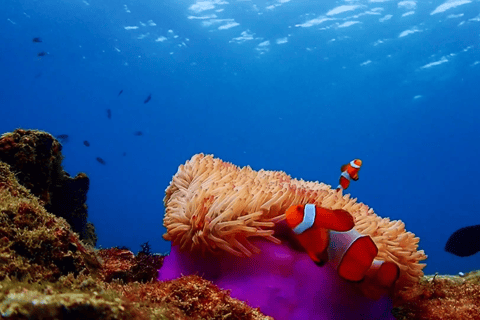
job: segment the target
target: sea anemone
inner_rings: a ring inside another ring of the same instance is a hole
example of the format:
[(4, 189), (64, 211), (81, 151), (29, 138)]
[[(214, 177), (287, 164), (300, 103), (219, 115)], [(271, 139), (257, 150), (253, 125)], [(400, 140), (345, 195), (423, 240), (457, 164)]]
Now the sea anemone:
[(419, 238), (406, 230), (403, 222), (377, 216), (371, 208), (323, 183), (293, 179), (282, 171), (253, 170), (248, 166), (241, 168), (209, 155), (197, 154), (179, 168), (166, 191), (164, 201), (166, 209), (164, 224), (167, 230), (163, 238), (172, 242), (172, 246), (178, 246), (181, 251), (209, 252), (216, 253), (226, 252), (241, 257), (249, 257), (261, 250), (251, 242), (260, 239), (265, 239), (279, 245), (281, 241), (275, 234), (274, 226), (285, 219), (285, 211), (292, 205), (311, 203), (330, 209), (342, 209), (348, 211), (354, 218), (356, 231), (371, 237), (379, 249), (376, 259), (395, 262), (402, 270), (397, 285), (402, 286), (417, 282), (422, 275), (425, 264), (419, 262), (427, 258), (422, 249), (417, 251)]

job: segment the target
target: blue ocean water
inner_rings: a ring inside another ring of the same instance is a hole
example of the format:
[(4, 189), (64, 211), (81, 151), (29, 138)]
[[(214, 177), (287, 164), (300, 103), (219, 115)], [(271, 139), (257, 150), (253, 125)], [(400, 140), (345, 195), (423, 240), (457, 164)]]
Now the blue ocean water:
[[(284, 170), (293, 177), (337, 185), (341, 166), (356, 157), (364, 160), (359, 181), (352, 183), (347, 192), (373, 208), (379, 216), (404, 220), (407, 229), (421, 238), (420, 246), (428, 255), (426, 273), (454, 273), (480, 269), (480, 254), (461, 259), (443, 251), (450, 234), (458, 228), (480, 223), (478, 169), (480, 154), (480, 116), (478, 89), (480, 85), (480, 0), (389, 1), (385, 0), (340, 1), (288, 0), (263, 1), (233, 0), (144, 1), (90, 0), (5, 0), (0, 11), (0, 132), (7, 132), (19, 127), (45, 130), (55, 135), (69, 134), (69, 141), (64, 143), (64, 167), (72, 175), (82, 171), (91, 177), (91, 188), (88, 194), (89, 219), (96, 227), (100, 247), (127, 246), (138, 252), (141, 243), (148, 241), (155, 252), (168, 252), (170, 245), (161, 238), (165, 230), (162, 224), (164, 191), (179, 166), (196, 153), (209, 153), (240, 166), (249, 165), (254, 169)], [(105, 160), (105, 166), (96, 161), (97, 156)], [(33, 37), (40, 37), (42, 42), (32, 42)]]

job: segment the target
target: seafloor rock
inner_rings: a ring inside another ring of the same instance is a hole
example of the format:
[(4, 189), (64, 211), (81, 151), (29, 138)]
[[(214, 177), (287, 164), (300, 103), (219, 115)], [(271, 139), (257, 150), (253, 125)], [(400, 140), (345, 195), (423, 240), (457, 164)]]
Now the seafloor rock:
[[(36, 291), (19, 291), (17, 287), (17, 290), (7, 294), (0, 305), (1, 314), (3, 319), (9, 319), (10, 316), (13, 319), (132, 319), (132, 314), (126, 314), (124, 306), (115, 301), (110, 301), (102, 299), (98, 299), (98, 295), (89, 293), (61, 293), (53, 295), (46, 294)], [(34, 303), (37, 301), (41, 303)]]
[(61, 164), (63, 157), (61, 153), (62, 145), (51, 135), (45, 132), (34, 130), (17, 129), (13, 132), (3, 134), (0, 138), (0, 161), (9, 164), (21, 185), (25, 186), (30, 192), (41, 200), (47, 211), (57, 216), (65, 218), (75, 232), (79, 233), (81, 239), (92, 246), (96, 244), (97, 239), (93, 224), (87, 222), (86, 194), (89, 187), (89, 179), (83, 172), (72, 178), (64, 171)]
[(462, 277), (458, 276), (441, 275), (427, 276), (423, 277), (421, 281), (411, 288), (400, 291), (397, 295), (394, 301), (394, 308), (393, 312), (397, 320), (443, 320), (447, 319), (452, 320), (469, 320), (480, 319), (480, 271), (469, 273)]
[(4, 281), (0, 282), (0, 313), (1, 319), (101, 319), (128, 319), (141, 320), (150, 318), (126, 299), (121, 299), (118, 294), (106, 291), (90, 279), (74, 279), (71, 275), (62, 278), (58, 283), (45, 285), (37, 284), (30, 284), (23, 282), (10, 282)]
[(69, 224), (62, 218), (57, 217), (50, 213), (41, 205), (36, 197), (32, 196), (26, 188), (20, 185), (7, 164), (0, 162), (0, 280), (7, 279), (16, 279), (34, 282), (42, 280), (47, 281), (55, 281), (61, 276), (69, 273), (78, 274), (87, 274), (99, 270), (100, 264), (94, 252), (83, 244), (76, 233), (72, 232)]

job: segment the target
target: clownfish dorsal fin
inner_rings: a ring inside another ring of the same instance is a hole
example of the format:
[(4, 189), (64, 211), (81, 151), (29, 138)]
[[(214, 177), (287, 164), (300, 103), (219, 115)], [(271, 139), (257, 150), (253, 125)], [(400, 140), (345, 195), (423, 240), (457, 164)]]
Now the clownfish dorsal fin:
[(341, 172), (343, 172), (347, 170), (348, 166), (348, 164), (345, 164), (341, 166)]

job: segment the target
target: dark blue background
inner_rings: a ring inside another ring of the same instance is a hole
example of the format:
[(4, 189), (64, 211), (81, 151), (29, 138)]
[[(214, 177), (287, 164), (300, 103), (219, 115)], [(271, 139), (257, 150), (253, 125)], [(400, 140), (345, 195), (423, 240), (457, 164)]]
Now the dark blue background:
[[(91, 178), (91, 188), (88, 195), (89, 219), (95, 224), (101, 247), (126, 245), (136, 251), (148, 240), (156, 252), (167, 252), (170, 246), (162, 238), (163, 198), (165, 189), (179, 166), (197, 152), (209, 153), (240, 166), (249, 165), (254, 169), (284, 170), (294, 177), (337, 185), (341, 165), (357, 157), (364, 161), (359, 180), (348, 189), (352, 195), (373, 208), (379, 216), (404, 220), (407, 228), (421, 238), (420, 246), (428, 255), (426, 273), (456, 273), (480, 268), (480, 254), (467, 258), (459, 258), (442, 251), (448, 236), (459, 227), (480, 223), (478, 203), (478, 161), (480, 157), (480, 118), (478, 89), (480, 85), (479, 42), (479, 21), (468, 21), (480, 15), (478, 4), (468, 4), (434, 15), (430, 14), (442, 1), (419, 5), (414, 15), (402, 17), (403, 10), (394, 3), (363, 3), (362, 13), (369, 8), (382, 7), (381, 15), (368, 15), (355, 19), (362, 22), (347, 28), (319, 29), (333, 23), (307, 28), (294, 27), (343, 3), (310, 1), (290, 2), (269, 11), (264, 7), (278, 2), (256, 1), (260, 13), (252, 8), (253, 2), (232, 2), (216, 15), (234, 19), (240, 26), (225, 30), (202, 26), (200, 20), (186, 18), (193, 14), (188, 8), (194, 2), (160, 1), (90, 1), (89, 5), (79, 0), (55, 1), (8, 0), (0, 14), (0, 132), (8, 132), (18, 127), (43, 129), (55, 135), (68, 134), (71, 140), (64, 145), (65, 168), (71, 175), (84, 170)], [(239, 44), (229, 41), (247, 29), (256, 39)], [(440, 60), (447, 56), (448, 63), (422, 69), (423, 65)], [(399, 33), (414, 27), (423, 31), (399, 38)], [(269, 50), (262, 53), (256, 49), (258, 44), (270, 40)], [(288, 44), (276, 45), (275, 39), (288, 37)], [(393, 14), (392, 20), (378, 22), (386, 14)], [(466, 14), (460, 18), (447, 19), (448, 14)], [(40, 59), (35, 55), (44, 50), (50, 54)], [(42, 37), (43, 43), (32, 43), (32, 37)], [(106, 166), (97, 163), (96, 156), (105, 159)], [(152, 19), (157, 26), (140, 26)], [(151, 92), (152, 99), (147, 105), (142, 102)], [(168, 37), (163, 43), (153, 41), (160, 36)], [(112, 120), (107, 119), (106, 111), (112, 109)], [(144, 131), (142, 137), (132, 135), (137, 130)], [(137, 25), (139, 29), (127, 30), (123, 27)], [(89, 149), (83, 145), (83, 139), (91, 143)], [(377, 46), (373, 45), (379, 38), (385, 42)], [(132, 13), (125, 12), (125, 3)]]

